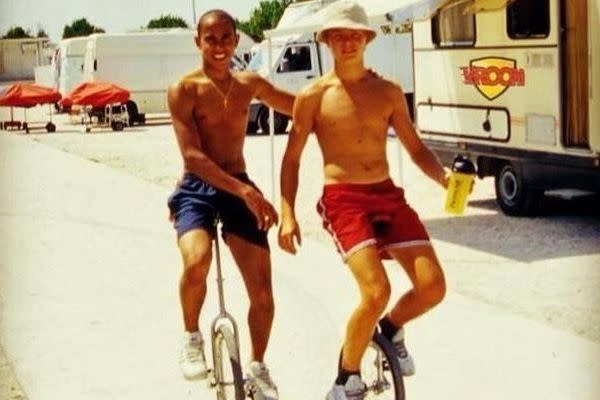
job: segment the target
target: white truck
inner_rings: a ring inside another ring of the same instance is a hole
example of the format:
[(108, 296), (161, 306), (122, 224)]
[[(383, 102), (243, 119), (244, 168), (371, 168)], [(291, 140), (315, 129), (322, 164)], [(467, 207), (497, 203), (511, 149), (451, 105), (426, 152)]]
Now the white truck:
[[(183, 76), (201, 65), (201, 54), (194, 41), (196, 30), (186, 29), (158, 29), (138, 32), (110, 34), (102, 33), (88, 36), (84, 65), (84, 81), (108, 81), (131, 91), (131, 99), (127, 106), (130, 118), (133, 122), (144, 123), (146, 113), (167, 113), (166, 89)], [(252, 44), (246, 37), (238, 47), (240, 54), (249, 51)], [(244, 64), (239, 56), (234, 67), (243, 68)]]
[[(333, 1), (329, 0), (314, 0), (290, 4), (286, 9), (276, 28), (268, 33), (271, 39), (262, 42), (250, 63), (248, 69), (256, 72), (281, 88), (294, 93), (332, 68), (333, 62), (327, 46), (316, 41), (314, 31), (298, 32), (296, 26), (310, 26), (312, 20), (318, 25), (325, 7)], [(365, 54), (365, 64), (383, 76), (393, 78), (400, 82), (409, 102), (412, 106), (413, 79), (412, 66), (412, 41), (409, 26), (399, 26), (393, 27), (388, 23), (372, 22), (373, 26), (378, 30), (378, 35), (369, 45)], [(255, 132), (259, 130), (264, 134), (269, 133), (269, 108), (256, 100), (250, 106), (248, 132)], [(274, 112), (274, 129), (276, 133), (284, 132), (288, 124), (288, 116)], [(269, 47), (271, 51), (271, 65), (269, 65)], [(401, 54), (401, 57), (392, 57), (393, 54)]]
[(473, 2), (455, 2), (440, 9), (431, 19), (413, 23), (416, 124), (426, 144), (437, 152), (448, 166), (456, 154), (467, 155), (477, 164), (478, 176), (495, 176), (496, 199), (502, 210), (508, 215), (527, 215), (535, 212), (537, 202), (545, 191), (570, 189), (600, 191), (600, 2), (593, 0), (519, 0), (490, 12), (474, 13), (467, 9)]

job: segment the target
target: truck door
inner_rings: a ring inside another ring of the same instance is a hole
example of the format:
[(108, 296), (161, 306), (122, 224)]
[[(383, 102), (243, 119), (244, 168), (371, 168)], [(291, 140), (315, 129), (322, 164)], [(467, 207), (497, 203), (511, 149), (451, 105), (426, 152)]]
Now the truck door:
[(297, 44), (289, 45), (285, 50), (276, 71), (276, 84), (293, 93), (297, 92), (308, 83), (318, 76), (318, 70), (314, 43), (306, 43), (302, 44)]

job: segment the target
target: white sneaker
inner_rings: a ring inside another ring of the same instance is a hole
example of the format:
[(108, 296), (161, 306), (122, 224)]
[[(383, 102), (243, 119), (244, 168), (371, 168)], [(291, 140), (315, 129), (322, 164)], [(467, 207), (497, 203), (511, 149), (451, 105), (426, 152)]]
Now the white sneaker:
[(326, 397), (326, 400), (362, 400), (365, 398), (366, 386), (358, 375), (350, 375), (345, 385), (334, 384), (332, 388)]
[(404, 338), (404, 329), (399, 329), (396, 333), (392, 339), (392, 343), (397, 352), (398, 357), (401, 371), (403, 376), (410, 376), (415, 374), (416, 370), (413, 358), (411, 356), (408, 352), (405, 345)]
[[(263, 362), (253, 361), (248, 366), (248, 371), (247, 375), (254, 383), (257, 389), (259, 389), (262, 395), (262, 399), (267, 400), (276, 400), (279, 398), (277, 388), (270, 375), (268, 368)], [(261, 398), (259, 394), (258, 398)]]
[(206, 378), (208, 371), (203, 346), (204, 348), (204, 342), (199, 331), (193, 333), (187, 333), (184, 342), (180, 357), (180, 368), (185, 378), (189, 380), (202, 379)]

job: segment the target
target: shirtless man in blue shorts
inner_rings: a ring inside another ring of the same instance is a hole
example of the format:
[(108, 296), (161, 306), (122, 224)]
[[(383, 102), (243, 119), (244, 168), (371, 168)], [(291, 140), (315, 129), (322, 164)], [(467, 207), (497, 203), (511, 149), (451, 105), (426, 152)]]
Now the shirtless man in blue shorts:
[(266, 399), (278, 399), (278, 393), (263, 359), (267, 347), (274, 314), (274, 305), (271, 283), (271, 266), (267, 232), (278, 220), (277, 213), (246, 174), (246, 165), (243, 154), (250, 100), (257, 97), (278, 111), (290, 116), (294, 99), (293, 95), (279, 90), (253, 72), (234, 72), (230, 70), (230, 62), (239, 39), (235, 20), (223, 10), (212, 10), (200, 17), (196, 42), (202, 55), (202, 67), (185, 76), (168, 90), (168, 103), (185, 170), (182, 180), (168, 201), (184, 266), (179, 289), (186, 335), (180, 363), (183, 374), (188, 379), (204, 378), (207, 374), (202, 335), (199, 329), (199, 316), (206, 294), (206, 281), (212, 257), (212, 241), (215, 236), (215, 219), (218, 215), (223, 224), (222, 233), (241, 272), (250, 300), (248, 320), (252, 346), (252, 357), (247, 373), (254, 378)]

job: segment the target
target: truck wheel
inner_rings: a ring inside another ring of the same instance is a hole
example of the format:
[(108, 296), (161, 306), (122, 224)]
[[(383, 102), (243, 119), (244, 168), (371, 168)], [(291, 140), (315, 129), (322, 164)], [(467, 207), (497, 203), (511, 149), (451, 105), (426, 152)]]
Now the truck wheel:
[[(270, 135), (269, 118), (269, 109), (265, 107), (262, 107), (259, 113), (258, 119), (258, 123), (259, 127), (262, 131), (263, 135)], [(275, 134), (280, 133), (285, 133), (289, 120), (287, 116), (274, 111), (274, 130)]]
[(518, 170), (510, 163), (506, 163), (497, 171), (495, 179), (495, 190), (497, 203), (505, 214), (513, 216), (530, 216), (534, 214), (534, 209), (538, 204), (543, 194), (542, 190), (530, 187), (523, 179)]
[(48, 133), (52, 133), (56, 131), (56, 127), (52, 122), (48, 122), (45, 127)]

